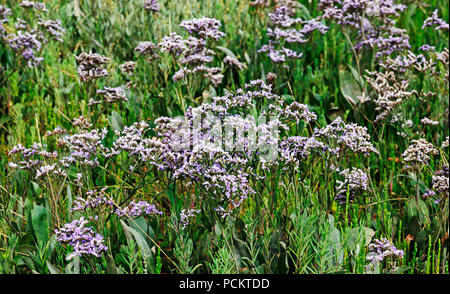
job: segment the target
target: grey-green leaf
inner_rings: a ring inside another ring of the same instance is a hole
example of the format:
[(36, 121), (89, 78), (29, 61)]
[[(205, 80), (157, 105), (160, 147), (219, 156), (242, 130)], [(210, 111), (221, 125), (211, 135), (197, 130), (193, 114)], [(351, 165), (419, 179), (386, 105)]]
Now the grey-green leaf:
[(120, 221), (121, 225), (124, 230), (127, 237), (129, 239), (131, 235), (135, 239), (145, 259), (146, 258), (152, 257), (152, 252), (147, 242), (146, 242), (144, 237), (138, 232), (134, 229), (130, 227), (121, 220)]
[(42, 246), (46, 244), (49, 238), (49, 229), (47, 212), (46, 208), (35, 204), (31, 212), (32, 224), (33, 230), (40, 246)]

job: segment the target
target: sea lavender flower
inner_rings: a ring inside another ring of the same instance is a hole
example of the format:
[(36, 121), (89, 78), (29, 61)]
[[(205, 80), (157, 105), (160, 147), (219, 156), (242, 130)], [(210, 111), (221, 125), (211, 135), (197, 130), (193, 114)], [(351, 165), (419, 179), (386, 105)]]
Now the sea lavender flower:
[(140, 201), (132, 200), (134, 201), (130, 202), (128, 206), (123, 209), (116, 209), (115, 213), (119, 216), (122, 217), (126, 216), (127, 217), (132, 217), (134, 218), (144, 214), (147, 215), (160, 215), (164, 214), (162, 212), (157, 210), (154, 204), (151, 204), (146, 201)]
[(101, 90), (97, 90), (97, 94), (101, 95), (107, 103), (123, 102), (127, 102), (128, 100), (125, 91), (120, 87), (111, 88), (109, 87), (105, 87)]
[(409, 91), (408, 89), (409, 85), (409, 81), (402, 78), (397, 75), (392, 71), (388, 71), (384, 73), (380, 72), (367, 72), (368, 76), (365, 77), (366, 80), (373, 89), (377, 95), (377, 99), (373, 100), (376, 105), (375, 109), (380, 113), (375, 117), (375, 122), (379, 122), (384, 120), (391, 114), (405, 101), (418, 92), (413, 90)]
[(241, 71), (247, 68), (247, 64), (246, 66), (245, 64), (240, 62), (235, 58), (228, 56), (226, 56), (223, 60), (224, 63), (231, 67), (237, 68), (240, 72)]
[(43, 57), (37, 57), (36, 55), (41, 49), (41, 43), (37, 34), (33, 33), (18, 31), (16, 35), (12, 35), (8, 36), (7, 44), (17, 53), (21, 53), (23, 57), (27, 62), (27, 63), (30, 68), (39, 65), (42, 60), (43, 62)]
[[(56, 151), (50, 152), (44, 149), (40, 143), (33, 143), (32, 147), (27, 148), (20, 144), (13, 147), (7, 155), (14, 155), (18, 161), (14, 162), (10, 162), (9, 167), (15, 169), (34, 171), (37, 171), (37, 175), (46, 173), (52, 171), (56, 168), (55, 174), (64, 175), (64, 172), (55, 166), (51, 167), (45, 164), (45, 161), (52, 161), (58, 157), (58, 152)], [(40, 170), (41, 166), (44, 168)], [(47, 166), (43, 167), (45, 165)]]
[(186, 50), (187, 50), (186, 42), (183, 38), (183, 37), (175, 33), (171, 33), (169, 36), (165, 36), (162, 40), (158, 45), (159, 46), (161, 51), (173, 54), (177, 56), (179, 55)]
[(50, 174), (56, 175), (61, 177), (65, 177), (67, 176), (67, 172), (56, 166), (56, 164), (51, 164), (53, 165), (43, 165), (37, 168), (36, 177), (34, 178), (38, 179), (47, 175)]
[(225, 34), (219, 30), (221, 23), (217, 20), (213, 18), (202, 17), (202, 18), (193, 19), (187, 20), (181, 22), (180, 27), (185, 29), (190, 33), (188, 34), (196, 35), (203, 39), (212, 39), (216, 41), (225, 36)]
[(59, 42), (63, 42), (62, 37), (65, 31), (65, 29), (61, 27), (61, 20), (45, 20), (39, 19), (38, 25), (42, 26), (49, 34)]
[(56, 238), (59, 243), (69, 245), (73, 247), (73, 252), (66, 257), (67, 260), (70, 260), (77, 256), (88, 256), (92, 255), (96, 257), (100, 257), (103, 252), (107, 251), (108, 248), (104, 245), (104, 238), (99, 234), (94, 232), (91, 227), (85, 227), (89, 222), (82, 217), (79, 219), (66, 224), (61, 228), (55, 231)]
[(438, 17), (438, 11), (437, 9), (433, 11), (432, 16), (426, 19), (423, 24), (422, 29), (424, 29), (427, 27), (436, 26), (435, 30), (441, 30), (448, 31), (449, 29), (449, 24), (447, 23), (443, 20)]
[(66, 130), (59, 128), (61, 127), (57, 127), (52, 131), (48, 131), (46, 132), (46, 136), (48, 137), (56, 135), (62, 134), (66, 132)]
[(255, 1), (251, 1), (250, 0), (249, 5), (259, 7), (259, 6), (264, 7), (266, 7), (270, 5), (271, 1), (272, 0), (253, 0)]
[(73, 122), (73, 126), (78, 127), (81, 129), (88, 129), (92, 127), (92, 124), (88, 122), (88, 120), (83, 116), (78, 117), (80, 118), (74, 118)]
[(182, 209), (180, 213), (180, 224), (183, 231), (190, 223), (190, 218), (196, 217), (194, 216), (199, 213), (200, 213), (200, 210), (194, 209)]
[(380, 239), (382, 240), (375, 239), (369, 246), (370, 251), (367, 255), (366, 259), (370, 262), (369, 266), (374, 267), (378, 267), (383, 261), (389, 263), (388, 266), (392, 269), (396, 267), (396, 259), (400, 259), (404, 257), (404, 252), (396, 248), (393, 243), (385, 238)]
[(72, 164), (77, 163), (83, 165), (91, 166), (96, 166), (99, 164), (98, 159), (99, 155), (107, 153), (109, 151), (102, 145), (102, 141), (105, 137), (107, 133), (106, 128), (102, 130), (94, 130), (96, 129), (90, 131), (84, 130), (79, 134), (73, 134), (73, 135), (64, 137), (62, 142), (67, 149), (68, 147), (69, 155), (62, 158), (60, 162), (63, 166), (68, 167)]
[(435, 51), (435, 46), (431, 46), (427, 44), (423, 45), (419, 48), (419, 51), (425, 51), (423, 52), (431, 51)]
[(9, 21), (8, 16), (11, 15), (12, 15), (12, 10), (3, 5), (0, 5), (0, 39), (3, 38), (4, 35), (6, 31), (4, 27), (3, 28), (3, 24)]
[(81, 80), (84, 82), (89, 82), (93, 80), (101, 77), (108, 76), (108, 72), (101, 67), (106, 64), (111, 60), (108, 58), (96, 53), (86, 53), (84, 52), (77, 56), (76, 57), (79, 65), (77, 71)]
[(325, 25), (321, 22), (316, 19), (311, 19), (306, 21), (305, 22), (304, 20), (302, 29), (299, 31), (302, 35), (306, 35), (310, 34), (314, 31), (319, 31), (322, 35), (326, 34), (329, 29), (329, 27)]
[(409, 38), (405, 31), (395, 27), (395, 23), (401, 12), (405, 10), (406, 6), (402, 4), (396, 4), (391, 0), (338, 0), (334, 1), (326, 0), (320, 0), (319, 7), (324, 13), (320, 18), (332, 20), (336, 22), (340, 25), (350, 28), (357, 33), (355, 49), (360, 50), (364, 48), (369, 48), (376, 49), (375, 57), (379, 59), (384, 56), (388, 56), (395, 52), (401, 52), (406, 49), (410, 49)]
[(348, 200), (353, 201), (357, 197), (362, 195), (363, 191), (366, 191), (367, 189), (368, 178), (366, 173), (362, 170), (357, 168), (350, 169), (346, 169), (340, 172), (339, 174), (344, 177), (344, 180), (337, 180), (338, 187), (337, 188), (336, 198), (341, 204), (346, 202), (347, 198), (347, 192), (348, 194)]
[(145, 0), (143, 4), (144, 9), (149, 10), (155, 12), (159, 12), (160, 8), (160, 6), (157, 0)]
[(20, 3), (19, 2), (19, 6), (23, 7), (24, 8), (33, 8), (37, 10), (38, 11), (48, 12), (48, 10), (46, 8), (44, 3), (31, 1), (30, 1), (25, 0)]
[(422, 196), (423, 198), (427, 198), (435, 196), (436, 194), (433, 190), (427, 189), (426, 189), (424, 194)]
[(300, 164), (300, 160), (306, 158), (314, 152), (319, 153), (325, 149), (326, 145), (318, 140), (314, 137), (306, 137), (294, 136), (286, 139), (280, 142), (279, 151), (280, 159), (287, 165), (294, 165), (297, 169)]
[(442, 144), (441, 148), (444, 149), (448, 147), (449, 147), (449, 136), (448, 135), (442, 143)]
[[(288, 58), (298, 59), (302, 57), (302, 53), (299, 53), (289, 48), (288, 45), (293, 44), (302, 44), (307, 42), (310, 34), (314, 31), (317, 30), (324, 34), (327, 32), (328, 28), (317, 19), (313, 19), (304, 21), (299, 18), (295, 18), (291, 17), (295, 14), (295, 7), (277, 6), (274, 13), (269, 13), (271, 27), (267, 28), (267, 35), (269, 38), (269, 42), (261, 47), (258, 51), (260, 53), (267, 53), (267, 56), (275, 63), (282, 64), (286, 62)], [(303, 28), (299, 29), (293, 27), (300, 24), (303, 24)], [(285, 63), (283, 67), (288, 67)]]
[(437, 170), (433, 176), (432, 177), (432, 189), (441, 197), (440, 202), (444, 199), (449, 198), (450, 187), (449, 184), (449, 166), (445, 165), (441, 170)]
[(352, 152), (361, 153), (367, 156), (372, 152), (378, 154), (378, 151), (373, 145), (370, 141), (370, 136), (367, 132), (367, 128), (358, 125), (354, 123), (346, 124), (343, 121), (339, 116), (331, 123), (321, 129), (316, 129), (313, 136), (328, 139), (334, 139), (336, 144), (348, 148)]
[(212, 38), (217, 40), (224, 34), (218, 30), (220, 26), (220, 22), (214, 19), (205, 18), (189, 20), (182, 22), (180, 26), (184, 27), (191, 34), (196, 36), (189, 36), (186, 41), (180, 36), (175, 33), (173, 33), (163, 38), (159, 45), (162, 52), (170, 53), (177, 58), (182, 67), (178, 69), (172, 77), (175, 82), (185, 79), (190, 75), (198, 73), (211, 82), (215, 86), (221, 83), (223, 78), (222, 69), (217, 67), (208, 67), (206, 64), (212, 61), (215, 52), (207, 47), (207, 39)]
[(119, 66), (119, 69), (120, 67), (122, 73), (129, 75), (133, 75), (136, 68), (136, 62), (131, 61), (127, 61)]
[(431, 159), (430, 155), (436, 155), (439, 151), (432, 145), (434, 144), (429, 143), (424, 139), (420, 139), (418, 140), (412, 140), (411, 144), (407, 148), (402, 155), (404, 162), (408, 164), (408, 166), (415, 167), (428, 164), (429, 160)]
[(87, 198), (78, 197), (74, 200), (73, 205), (72, 211), (79, 211), (84, 212), (91, 208), (91, 210), (106, 207), (112, 212), (113, 211), (114, 203), (105, 195), (105, 191), (107, 188), (106, 186), (99, 191), (95, 190), (91, 191), (87, 191), (86, 194)]
[(152, 42), (150, 41), (146, 41), (144, 42), (139, 42), (138, 46), (134, 49), (135, 51), (140, 53), (140, 55), (147, 56), (150, 61), (159, 57), (156, 51), (157, 50), (157, 46)]
[(316, 120), (317, 119), (317, 115), (309, 110), (307, 106), (308, 105), (297, 103), (299, 102), (293, 102), (282, 110), (280, 112), (281, 117), (289, 119), (293, 119), (296, 123), (297, 124), (299, 123), (301, 119), (309, 123)]
[(427, 125), (429, 125), (434, 126), (439, 125), (439, 121), (432, 120), (428, 118), (424, 117), (426, 118), (424, 118), (421, 120), (422, 124)]

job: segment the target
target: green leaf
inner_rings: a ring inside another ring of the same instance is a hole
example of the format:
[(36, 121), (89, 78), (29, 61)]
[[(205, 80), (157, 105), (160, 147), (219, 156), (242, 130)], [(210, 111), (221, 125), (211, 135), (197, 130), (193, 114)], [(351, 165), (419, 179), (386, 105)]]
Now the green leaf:
[(117, 131), (121, 132), (123, 128), (124, 125), (123, 124), (122, 118), (116, 111), (112, 111), (110, 118), (110, 125), (113, 131)]
[[(154, 245), (154, 243), (150, 239), (155, 240), (155, 233), (151, 226), (149, 225), (147, 221), (143, 216), (140, 216), (136, 218), (131, 222), (130, 226), (138, 232), (142, 234), (143, 234), (145, 239), (148, 244), (151, 244), (151, 249)], [(144, 235), (143, 231), (144, 232), (146, 233)]]
[(72, 192), (70, 186), (71, 185), (67, 185), (67, 206), (68, 216), (70, 217), (72, 214), (73, 199)]
[(425, 202), (423, 200), (419, 199), (418, 201), (418, 205), (419, 217), (420, 222), (428, 226), (430, 223), (429, 215), (429, 211), (427, 206)]
[(413, 267), (407, 266), (401, 266), (391, 271), (390, 274), (401, 274), (411, 269)]
[(153, 255), (151, 250), (148, 244), (143, 236), (139, 232), (134, 229), (130, 227), (121, 220), (120, 221), (120, 222), (125, 233), (128, 239), (132, 238), (130, 237), (132, 236), (136, 241), (139, 247), (140, 248), (144, 258), (151, 258)]
[(230, 50), (224, 47), (220, 46), (216, 46), (216, 48), (222, 51), (228, 56), (237, 60), (238, 59), (234, 53)]
[(32, 224), (33, 230), (38, 241), (39, 246), (42, 246), (46, 244), (49, 238), (49, 232), (48, 217), (46, 208), (35, 204), (31, 212)]
[(365, 240), (365, 244), (363, 245), (367, 246), (371, 243), (372, 239), (375, 234), (375, 231), (370, 228), (366, 227), (363, 227)]
[(359, 102), (358, 96), (362, 95), (362, 93), (360, 87), (352, 75), (348, 72), (344, 70), (340, 69), (339, 72), (340, 88), (341, 92), (344, 97), (352, 106), (356, 106)]
[(409, 199), (406, 204), (406, 208), (408, 213), (408, 216), (411, 218), (415, 216), (418, 216), (418, 209), (417, 204), (415, 200), (416, 199)]
[(80, 274), (80, 258), (79, 256), (75, 256), (73, 260), (66, 266), (66, 273), (69, 274)]
[(114, 259), (110, 253), (109, 252), (106, 256), (107, 263), (107, 267), (106, 272), (108, 274), (118, 274), (118, 270), (116, 265)]
[(349, 65), (348, 66), (355, 80), (360, 84), (361, 88), (364, 88), (364, 80), (363, 78), (359, 73), (353, 66)]
[(46, 262), (47, 266), (48, 269), (51, 274), (63, 274), (63, 272), (62, 272), (55, 266), (48, 261)]
[(33, 191), (35, 196), (39, 196), (40, 195), (42, 191), (38, 184), (36, 182), (32, 181), (31, 182)]

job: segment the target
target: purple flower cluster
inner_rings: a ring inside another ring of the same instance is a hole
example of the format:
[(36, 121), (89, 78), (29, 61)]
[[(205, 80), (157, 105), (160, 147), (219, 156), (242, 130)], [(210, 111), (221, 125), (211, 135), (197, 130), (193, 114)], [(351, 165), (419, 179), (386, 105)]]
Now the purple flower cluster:
[(72, 211), (79, 211), (84, 212), (90, 209), (96, 209), (102, 207), (109, 207), (112, 212), (114, 204), (108, 197), (103, 194), (107, 188), (106, 186), (99, 191), (95, 190), (86, 192), (87, 198), (85, 199), (81, 197), (77, 197), (73, 203)]
[(313, 137), (308, 137), (294, 136), (286, 139), (280, 142), (280, 146), (279, 151), (280, 157), (284, 162), (286, 164), (292, 166), (299, 167), (301, 160), (308, 157), (314, 152), (319, 153), (326, 149), (326, 145), (322, 142), (320, 142), (317, 138)]
[(97, 94), (101, 95), (106, 103), (125, 102), (129, 101), (128, 100), (125, 91), (120, 87), (111, 88), (109, 87), (105, 87), (101, 90), (97, 90)]
[(217, 41), (226, 35), (219, 30), (221, 23), (217, 19), (211, 18), (202, 17), (202, 18), (187, 20), (181, 22), (180, 27), (186, 29), (190, 34), (198, 37), (205, 40), (208, 39), (212, 39)]
[(31, 67), (39, 65), (42, 60), (43, 62), (43, 57), (36, 57), (37, 53), (41, 50), (42, 44), (40, 40), (40, 36), (35, 33), (33, 33), (18, 31), (16, 35), (8, 35), (8, 45), (16, 52), (21, 54), (23, 58), (27, 61), (28, 66)]
[(375, 239), (369, 246), (370, 251), (367, 255), (366, 259), (372, 264), (378, 264), (384, 261), (391, 260), (393, 263), (390, 265), (395, 268), (396, 264), (395, 259), (399, 258), (403, 258), (404, 252), (396, 248), (393, 243), (385, 238), (380, 239), (382, 240)]
[(235, 58), (228, 56), (226, 56), (223, 60), (224, 64), (225, 64), (232, 68), (236, 68), (240, 71), (241, 71), (247, 68), (247, 64), (246, 66), (245, 64), (240, 62)]
[(119, 69), (120, 67), (122, 73), (126, 75), (130, 76), (134, 75), (134, 73), (136, 69), (136, 62), (131, 61), (127, 61), (119, 66)]
[(422, 29), (426, 29), (424, 28), (429, 27), (435, 26), (435, 30), (439, 30), (448, 31), (449, 29), (449, 24), (447, 23), (443, 20), (438, 17), (438, 11), (436, 8), (432, 14), (432, 16), (426, 19), (423, 24)]
[(3, 28), (3, 24), (9, 21), (8, 16), (11, 15), (12, 15), (12, 10), (3, 5), (0, 5), (0, 38), (4, 38), (3, 37), (6, 31), (4, 27)]
[[(206, 79), (210, 81), (215, 86), (221, 83), (223, 78), (222, 69), (218, 67), (208, 67), (207, 64), (213, 61), (213, 56), (217, 54), (208, 47), (208, 40), (212, 40), (217, 41), (226, 35), (218, 29), (222, 26), (218, 20), (211, 18), (202, 17), (202, 18), (187, 20), (182, 22), (180, 26), (188, 31), (190, 35), (187, 40), (175, 33), (172, 33), (168, 36), (164, 37), (158, 45), (161, 51), (172, 54), (180, 63), (181, 67), (172, 77), (175, 82), (184, 79), (190, 75), (199, 73)], [(238, 65), (243, 68), (243, 65), (234, 61), (233, 65)]]
[(160, 6), (157, 0), (145, 0), (143, 4), (144, 9), (149, 10), (155, 12), (159, 12), (160, 8)]
[(154, 204), (151, 204), (146, 201), (140, 201), (132, 200), (129, 204), (128, 206), (123, 209), (116, 209), (115, 213), (119, 216), (124, 216), (136, 218), (137, 217), (144, 214), (147, 215), (160, 215), (164, 214), (162, 212), (157, 210)]
[(433, 176), (432, 177), (432, 189), (427, 189), (423, 197), (439, 196), (440, 198), (435, 201), (435, 203), (438, 203), (445, 199), (449, 198), (450, 191), (449, 180), (449, 166), (445, 164), (441, 170), (437, 170)]
[(42, 26), (53, 38), (60, 42), (63, 42), (62, 37), (65, 31), (65, 29), (61, 27), (61, 20), (47, 20), (39, 19), (38, 25)]
[(395, 52), (401, 52), (406, 49), (410, 49), (409, 37), (404, 30), (395, 27), (396, 20), (402, 11), (406, 9), (406, 6), (402, 4), (395, 4), (393, 0), (320, 0), (319, 7), (324, 13), (321, 18), (332, 20), (336, 22), (340, 25), (347, 27), (357, 32), (357, 42), (354, 49), (360, 50), (366, 47), (376, 49), (375, 57), (379, 58), (390, 55)]
[(84, 82), (90, 82), (90, 81), (101, 77), (108, 76), (108, 72), (102, 67), (110, 61), (110, 59), (99, 54), (95, 53), (87, 53), (83, 52), (79, 56), (75, 56), (78, 62), (78, 67), (77, 71), (81, 80)]
[(102, 253), (109, 249), (104, 245), (104, 240), (103, 236), (99, 234), (94, 232), (91, 227), (85, 227), (89, 222), (82, 217), (78, 220), (75, 220), (70, 223), (65, 224), (64, 227), (60, 228), (59, 230), (55, 230), (56, 237), (58, 242), (69, 245), (73, 247), (73, 252), (66, 257), (67, 260), (70, 260), (77, 256), (92, 255), (96, 257), (100, 257)]
[(367, 190), (368, 179), (367, 175), (363, 170), (356, 168), (346, 169), (338, 173), (345, 179), (341, 181), (339, 179), (337, 182), (338, 185), (337, 189), (336, 198), (341, 204), (347, 202), (347, 192), (348, 194), (348, 200), (353, 201), (357, 197), (362, 195), (363, 191)]
[(194, 216), (199, 213), (200, 213), (200, 210), (192, 209), (182, 209), (180, 213), (180, 224), (183, 231), (190, 223), (190, 218), (196, 217)]
[(52, 162), (57, 159), (58, 155), (58, 151), (49, 152), (43, 148), (41, 144), (35, 142), (29, 149), (20, 144), (13, 147), (7, 155), (16, 156), (17, 160), (16, 162), (10, 162), (8, 166), (12, 169), (27, 170), (33, 173), (37, 179), (49, 174), (53, 174), (59, 176), (66, 176), (66, 172), (64, 171), (55, 164), (50, 164), (47, 162)]
[(68, 136), (64, 137), (61, 143), (67, 148), (69, 152), (69, 156), (65, 156), (59, 161), (63, 166), (68, 167), (72, 164), (78, 163), (76, 164), (91, 166), (91, 167), (99, 165), (98, 156), (107, 152), (107, 148), (102, 145), (102, 141), (107, 133), (107, 129), (99, 130), (93, 129), (95, 130), (88, 131), (82, 130), (79, 134), (75, 134)]
[(150, 61), (159, 57), (156, 51), (158, 47), (153, 42), (149, 41), (145, 41), (143, 42), (139, 42), (138, 46), (135, 49), (136, 52), (143, 56), (147, 56)]
[(24, 8), (29, 8), (34, 9), (38, 11), (48, 12), (48, 10), (46, 8), (44, 3), (31, 1), (30, 1), (25, 0), (20, 3), (19, 2), (19, 6), (23, 7)]
[(424, 139), (419, 139), (417, 140), (412, 140), (411, 144), (407, 148), (402, 155), (404, 162), (408, 164), (409, 167), (413, 168), (428, 164), (429, 160), (431, 159), (430, 155), (435, 155), (439, 152), (433, 145), (434, 144), (429, 143)]
[(358, 125), (354, 123), (347, 124), (339, 117), (334, 120), (334, 121), (323, 128), (314, 130), (314, 136), (319, 137), (329, 142), (328, 148), (339, 156), (339, 153), (344, 152), (348, 150), (354, 153), (360, 153), (367, 156), (371, 153), (379, 154), (377, 150), (370, 141), (370, 136), (367, 132), (367, 128)]
[[(100, 130), (92, 129), (92, 125), (83, 117), (74, 120), (74, 125), (79, 127), (78, 133), (66, 135), (60, 139), (61, 154), (52, 154), (55, 165), (69, 168), (96, 167), (101, 159), (115, 160), (115, 156), (126, 152), (131, 172), (139, 174), (141, 167), (152, 168), (159, 173), (166, 173), (173, 179), (182, 182), (187, 188), (198, 191), (204, 209), (212, 209), (224, 217), (242, 205), (243, 201), (255, 193), (252, 184), (252, 179), (261, 177), (255, 170), (255, 164), (260, 166), (263, 173), (271, 166), (279, 165), (283, 168), (299, 168), (302, 160), (319, 153), (347, 148), (350, 152), (366, 154), (377, 151), (371, 143), (366, 129), (355, 124), (346, 124), (339, 118), (322, 129), (316, 130), (312, 137), (289, 136), (290, 126), (299, 124), (301, 120), (309, 124), (318, 118), (306, 105), (295, 102), (289, 104), (281, 97), (272, 92), (272, 87), (259, 80), (254, 80), (237, 90), (220, 97), (213, 97), (210, 103), (188, 108), (184, 118), (175, 118), (161, 117), (154, 121), (156, 136), (151, 138), (144, 137), (148, 124), (144, 122), (138, 122), (118, 132), (110, 148), (105, 147), (102, 143), (107, 133), (106, 129)], [(128, 206), (114, 211), (119, 216), (129, 215), (135, 217), (142, 214), (161, 214), (154, 206), (146, 202), (133, 200)], [(91, 191), (86, 199), (79, 198), (75, 202), (75, 209), (80, 211), (101, 206), (112, 207), (112, 203), (99, 192)], [(365, 190), (365, 181), (360, 177), (358, 182), (355, 172), (349, 170), (345, 185), (351, 185), (352, 191)], [(22, 153), (26, 156), (35, 154), (40, 151), (37, 144), (29, 150), (19, 145), (9, 153)], [(48, 171), (54, 171), (49, 166), (40, 172)], [(80, 182), (82, 174), (78, 173), (76, 181)], [(189, 218), (190, 212), (185, 210), (185, 215)], [(63, 134), (59, 130), (55, 134)]]
[[(269, 43), (261, 47), (257, 52), (266, 53), (269, 58), (275, 63), (285, 63), (288, 58), (297, 59), (301, 58), (303, 54), (288, 48), (289, 45), (302, 44), (307, 42), (310, 34), (317, 30), (322, 34), (324, 34), (329, 30), (326, 26), (316, 19), (305, 21), (299, 18), (292, 18), (295, 12), (292, 8), (285, 6), (278, 6), (274, 13), (269, 13), (269, 17), (271, 22), (271, 27), (267, 29), (267, 35), (269, 38)], [(300, 23), (304, 26), (300, 29), (293, 28)]]
[(394, 71), (388, 71), (384, 72), (366, 72), (369, 74), (365, 78), (368, 83), (373, 89), (378, 96), (374, 102), (376, 105), (375, 109), (379, 112), (374, 121), (377, 123), (386, 119), (391, 115), (395, 113), (396, 109), (406, 100), (416, 93), (414, 90), (410, 91), (408, 89), (409, 85), (409, 81), (404, 79), (399, 75), (396, 75)]
[[(15, 21), (14, 28), (17, 30), (5, 36), (6, 31), (2, 24), (9, 22), (8, 16), (12, 14), (12, 10), (0, 4), (0, 39), (3, 39), (6, 45), (13, 49), (16, 53), (21, 55), (27, 63), (28, 67), (34, 67), (39, 65), (43, 61), (43, 57), (37, 56), (43, 47), (42, 44), (50, 41), (46, 38), (46, 34), (50, 35), (50, 37), (58, 41), (62, 42), (62, 37), (65, 31), (65, 29), (61, 27), (61, 20), (45, 20), (40, 17), (37, 23), (38, 26), (32, 26), (33, 22), (30, 18), (28, 22), (20, 18), (16, 18)], [(47, 12), (44, 3), (29, 1), (24, 1), (18, 4), (20, 6), (27, 9), (31, 8), (38, 11)]]

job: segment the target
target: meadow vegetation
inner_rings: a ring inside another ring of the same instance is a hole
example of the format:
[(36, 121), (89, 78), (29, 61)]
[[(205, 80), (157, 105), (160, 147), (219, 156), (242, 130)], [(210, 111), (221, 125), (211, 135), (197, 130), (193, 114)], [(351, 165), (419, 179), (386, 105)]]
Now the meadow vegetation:
[(154, 274), (167, 273), (208, 273), (301, 274), (348, 273), (449, 274), (449, 2), (445, 0), (219, 0), (215, 1), (145, 0), (39, 0), (0, 0), (0, 273)]

